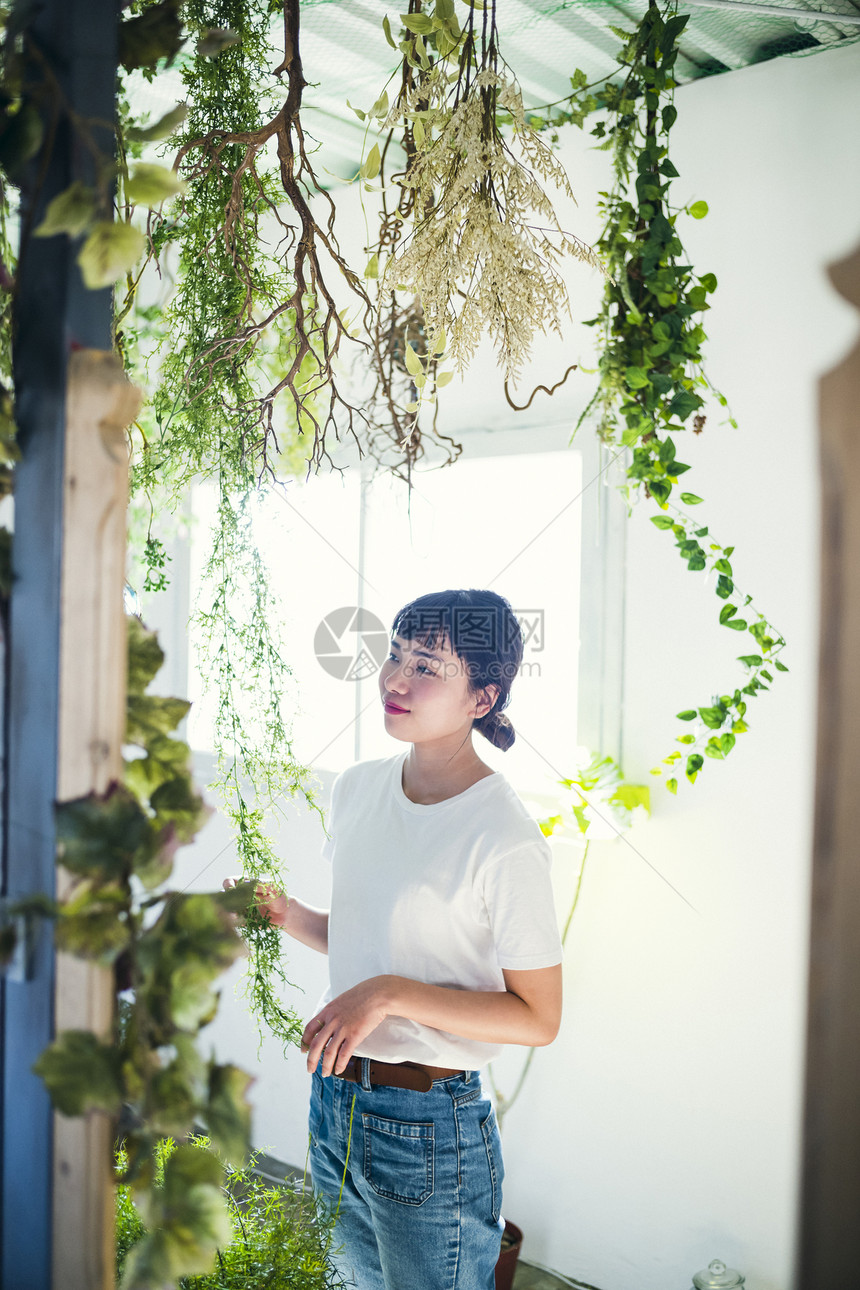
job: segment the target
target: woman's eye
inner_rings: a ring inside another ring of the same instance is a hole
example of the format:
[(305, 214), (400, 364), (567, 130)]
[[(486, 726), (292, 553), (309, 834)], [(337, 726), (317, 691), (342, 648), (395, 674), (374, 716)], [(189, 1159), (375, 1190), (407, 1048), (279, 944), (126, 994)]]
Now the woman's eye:
[(422, 664), (418, 664), (417, 671), (430, 675), (435, 675), (432, 669), (429, 668)]

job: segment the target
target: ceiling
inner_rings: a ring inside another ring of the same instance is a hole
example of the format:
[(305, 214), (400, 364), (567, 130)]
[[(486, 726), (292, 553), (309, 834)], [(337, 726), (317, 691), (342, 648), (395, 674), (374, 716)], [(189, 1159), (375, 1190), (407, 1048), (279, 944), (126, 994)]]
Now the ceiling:
[[(387, 14), (396, 32), (396, 16), (406, 5), (377, 0), (301, 0), (301, 52), (308, 85), (303, 97), (302, 124), (319, 145), (313, 164), (322, 183), (327, 174), (343, 179), (354, 177), (362, 155), (365, 129), (346, 101), (365, 109), (375, 101), (397, 64), (397, 56), (384, 37), (381, 20)], [(860, 39), (860, 0), (775, 0), (761, 4), (737, 0), (682, 0), (678, 10), (691, 16), (681, 39), (677, 73), (680, 82), (732, 71), (778, 56), (799, 57)], [(610, 27), (630, 27), (647, 9), (647, 0), (496, 0), (501, 51), (518, 78), (527, 108), (554, 102), (569, 93), (571, 74), (580, 67), (592, 82), (613, 72), (619, 42)], [(131, 87), (135, 109), (157, 118), (185, 96), (178, 62), (149, 84), (137, 73)], [(273, 64), (281, 60), (277, 50), (282, 38), (282, 19), (273, 16)]]
[[(396, 31), (395, 15), (407, 6), (371, 0), (301, 0), (302, 54), (306, 78), (314, 84), (304, 94), (303, 121), (320, 139), (324, 167), (343, 178), (354, 174), (361, 154), (364, 128), (345, 101), (366, 109), (377, 99), (398, 58), (382, 34), (382, 20), (387, 12)], [(681, 82), (734, 70), (780, 55), (798, 56), (860, 39), (860, 0), (823, 0), (817, 5), (800, 0), (775, 0), (770, 4), (734, 3), (730, 0), (682, 0), (678, 10), (691, 16), (681, 40), (676, 74)], [(581, 68), (591, 82), (614, 71), (619, 42), (610, 27), (629, 27), (645, 12), (648, 0), (496, 0), (501, 52), (518, 77), (526, 108), (554, 102), (569, 92), (572, 71)], [(825, 22), (815, 16), (817, 10), (840, 16)]]

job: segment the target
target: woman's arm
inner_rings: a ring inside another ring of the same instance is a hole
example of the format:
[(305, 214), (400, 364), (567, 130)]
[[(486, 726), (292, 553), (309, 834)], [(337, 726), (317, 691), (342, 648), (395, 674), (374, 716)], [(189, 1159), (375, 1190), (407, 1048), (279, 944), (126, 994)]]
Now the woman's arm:
[[(280, 927), (292, 937), (319, 952), (326, 954), (328, 950), (328, 929), (329, 911), (312, 907), (294, 897), (289, 897), (271, 884), (258, 884), (255, 891), (257, 908), (261, 915), (267, 915), (274, 926)], [(222, 884), (225, 889), (235, 887), (240, 880), (228, 877)]]
[(368, 979), (332, 1000), (308, 1023), (303, 1036), (303, 1047), (308, 1051), (308, 1069), (312, 1072), (323, 1058), (321, 1074), (342, 1073), (356, 1046), (389, 1015), (401, 1016), (440, 1030), (489, 1043), (542, 1046), (553, 1042), (560, 1024), (562, 996), (562, 970), (561, 965), (525, 971), (503, 971), (506, 991), (471, 991), (431, 985), (397, 976), (379, 976)]

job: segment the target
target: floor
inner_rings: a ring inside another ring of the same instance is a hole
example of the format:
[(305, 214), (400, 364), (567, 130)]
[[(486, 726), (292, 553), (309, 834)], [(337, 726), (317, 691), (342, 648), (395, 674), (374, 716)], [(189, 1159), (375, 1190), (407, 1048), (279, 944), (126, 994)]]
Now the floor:
[(514, 1280), (514, 1290), (560, 1290), (565, 1287), (567, 1283), (544, 1271), (519, 1260)]

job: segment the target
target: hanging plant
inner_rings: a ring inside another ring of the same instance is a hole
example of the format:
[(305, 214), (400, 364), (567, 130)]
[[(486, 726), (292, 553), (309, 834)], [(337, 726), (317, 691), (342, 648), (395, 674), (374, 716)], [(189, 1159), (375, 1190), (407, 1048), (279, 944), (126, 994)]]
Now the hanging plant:
[[(560, 328), (562, 315), (569, 310), (560, 264), (568, 254), (598, 266), (590, 246), (563, 229), (544, 185), (552, 185), (573, 201), (569, 180), (546, 143), (526, 119), (516, 79), (500, 54), (495, 1), (490, 0), (476, 18), (476, 5), (469, 4), (465, 28), (461, 28), (452, 0), (411, 0), (397, 42), (386, 17), (384, 35), (401, 56), (398, 91), (390, 107), (387, 89), (368, 112), (357, 111), (384, 131), (363, 160), (360, 176), (368, 187), (378, 178), (382, 192), (379, 234), (369, 250), (367, 277), (378, 282), (376, 327), (372, 336), (376, 381), (374, 400), (383, 407), (388, 437), (406, 450), (407, 467), (414, 460), (418, 445), (435, 431), (435, 408), (430, 433), (419, 419), (422, 404), (431, 404), (452, 373), (438, 370), (444, 356), (462, 373), (486, 331), (493, 340), (504, 372), (513, 377), (529, 356), (534, 337)], [(399, 137), (406, 166), (393, 173)], [(509, 125), (509, 138), (502, 134), (502, 119)]]
[(720, 544), (689, 508), (698, 508), (704, 499), (678, 483), (690, 468), (677, 455), (676, 437), (691, 427), (694, 435), (704, 432), (706, 396), (727, 409), (727, 398), (711, 385), (704, 368), (705, 331), (701, 319), (718, 284), (713, 273), (698, 274), (688, 262), (677, 226), (681, 214), (704, 219), (708, 205), (701, 200), (683, 208), (672, 204), (671, 188), (678, 172), (669, 155), (669, 136), (677, 117), (673, 73), (680, 37), (689, 19), (667, 4), (662, 8), (652, 1), (634, 32), (612, 28), (622, 45), (617, 60), (623, 70), (619, 81), (590, 85), (580, 69), (572, 77), (573, 92), (565, 108), (543, 117), (543, 126), (554, 131), (565, 122), (581, 126), (595, 112), (605, 113), (590, 131), (612, 155), (614, 183), (599, 203), (605, 222), (596, 246), (608, 269), (600, 313), (590, 322), (600, 337), (597, 390), (575, 428), (591, 420), (604, 444), (632, 449), (626, 491), (629, 498), (641, 493), (659, 508), (651, 523), (672, 535), (680, 555), (691, 571), (715, 574), (714, 591), (722, 603), (717, 621), (730, 631), (750, 633), (756, 649), (738, 657), (747, 674), (723, 693), (678, 714), (679, 719), (698, 726), (678, 737), (686, 752), (674, 750), (662, 762), (670, 768), (667, 789), (677, 791), (676, 764), (682, 762), (687, 781), (694, 782), (706, 759), (724, 760), (747, 727), (747, 700), (767, 691), (777, 671), (789, 670), (779, 657), (785, 641), (749, 596), (736, 587), (732, 562), (734, 547)]
[(130, 617), (126, 743), (139, 753), (125, 762), (124, 783), (57, 806), (59, 860), (74, 880), (67, 896), (60, 904), (44, 897), (22, 902), (12, 913), (54, 916), (59, 948), (112, 970), (118, 1000), (110, 1036), (75, 1030), (62, 1031), (40, 1056), (33, 1070), (43, 1079), (56, 1110), (69, 1117), (96, 1111), (118, 1120), (124, 1145), (121, 1182), (148, 1216), (152, 1229), (136, 1246), (126, 1265), (123, 1290), (172, 1282), (177, 1276), (210, 1270), (218, 1247), (231, 1239), (231, 1225), (222, 1189), (223, 1165), (214, 1153), (182, 1142), (163, 1169), (159, 1143), (166, 1135), (183, 1140), (202, 1122), (225, 1157), (239, 1164), (247, 1157), (251, 1110), (245, 1095), (251, 1077), (236, 1067), (205, 1059), (198, 1050), (199, 1031), (213, 1019), (217, 1006), (216, 979), (244, 950), (233, 923), (250, 897), (247, 885), (228, 893), (189, 893), (168, 888), (177, 848), (191, 841), (209, 812), (190, 780), (190, 748), (171, 733), (188, 710), (188, 702), (145, 693), (164, 659), (155, 637)]

